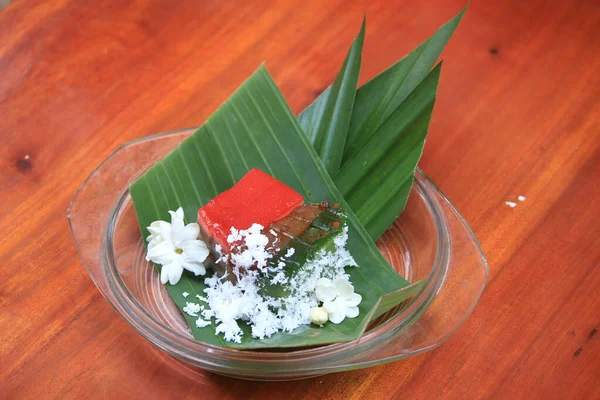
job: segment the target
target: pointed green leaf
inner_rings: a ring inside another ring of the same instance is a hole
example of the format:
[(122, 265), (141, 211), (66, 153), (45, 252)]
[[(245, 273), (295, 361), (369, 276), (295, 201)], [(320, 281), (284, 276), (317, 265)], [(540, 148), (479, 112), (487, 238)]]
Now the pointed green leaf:
[(342, 67), (333, 84), (326, 89), (311, 105), (297, 117), (300, 124), (330, 175), (335, 174), (341, 165), (344, 147), (356, 94), (361, 62), (361, 56), (365, 33), (366, 19), (363, 19), (363, 23), (360, 31), (353, 43)]
[(396, 109), (425, 77), (429, 73), (466, 11), (466, 6), (451, 20), (440, 28), (437, 32), (400, 61), (381, 73), (361, 87), (357, 92), (344, 152), (343, 163), (352, 157)]
[[(363, 145), (360, 151), (354, 154), (344, 165), (334, 179), (338, 188), (372, 238), (376, 240), (398, 216), (404, 208), (409, 195), (416, 167), (422, 153), (429, 124), (436, 96), (441, 67), (440, 62), (417, 87), (372, 135)], [(380, 214), (385, 212), (386, 218), (382, 218)]]
[[(431, 68), (452, 35), (466, 11), (466, 7), (411, 53), (361, 87), (356, 96), (340, 172), (334, 175), (334, 181), (355, 211), (360, 220), (375, 241), (387, 229), (404, 209), (411, 187), (414, 170), (422, 152), (423, 143), (419, 146), (406, 146), (403, 142), (409, 133), (416, 135), (417, 141), (426, 134), (431, 109), (427, 110), (420, 120), (411, 121), (418, 129), (407, 130), (407, 121), (397, 121), (398, 125), (395, 130), (390, 124), (385, 129), (385, 134), (377, 134), (381, 127), (428, 75)], [(331, 119), (332, 115), (324, 113), (324, 101), (331, 86), (297, 118), (309, 137), (317, 132), (314, 128), (321, 119)], [(397, 149), (387, 148), (390, 153), (378, 168), (361, 168), (362, 158), (373, 159), (374, 155), (364, 145), (369, 142), (372, 136), (381, 137), (382, 142), (393, 142)], [(421, 87), (419, 96), (425, 106), (433, 104), (438, 84), (430, 80), (428, 85)], [(385, 196), (373, 196), (372, 201), (367, 201), (370, 188), (375, 187), (364, 183), (371, 180), (379, 182), (384, 186), (379, 187), (380, 191), (385, 192)], [(397, 165), (397, 169), (404, 172), (389, 176), (391, 167), (383, 168), (388, 164)], [(392, 182), (399, 174), (401, 181)], [(411, 167), (410, 179), (406, 178)]]
[[(303, 326), (291, 333), (280, 333), (263, 340), (254, 339), (248, 333), (248, 326), (241, 344), (225, 342), (215, 334), (213, 325), (200, 329), (195, 326), (195, 318), (185, 315), (195, 339), (215, 345), (250, 348), (306, 346), (354, 340), (360, 337), (370, 320), (414, 294), (423, 285), (422, 281), (410, 285), (387, 263), (339, 192), (266, 70), (262, 66), (191, 136), (134, 182), (130, 190), (143, 235), (147, 235), (146, 227), (153, 221), (168, 218), (168, 211), (183, 206), (187, 222), (196, 220), (197, 210), (215, 196), (233, 185), (252, 168), (259, 168), (292, 187), (304, 196), (307, 201), (319, 202), (324, 200), (342, 205), (348, 217), (349, 235), (348, 248), (360, 267), (347, 269), (357, 293), (363, 295), (358, 318), (344, 320), (340, 325), (328, 324), (324, 327)], [(190, 276), (187, 272), (176, 286), (167, 285), (167, 289), (179, 307), (184, 308), (186, 301), (194, 301), (196, 293), (202, 297), (204, 286), (203, 279)], [(191, 294), (186, 299), (181, 295), (184, 290)]]

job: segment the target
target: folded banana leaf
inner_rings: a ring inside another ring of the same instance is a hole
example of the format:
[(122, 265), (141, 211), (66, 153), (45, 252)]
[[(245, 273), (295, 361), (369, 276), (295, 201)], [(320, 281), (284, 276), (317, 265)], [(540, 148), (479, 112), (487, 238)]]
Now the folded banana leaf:
[[(327, 153), (317, 151), (324, 161), (330, 165), (329, 171), (338, 187), (374, 241), (390, 226), (404, 209), (409, 195), (415, 170), (421, 155), (436, 93), (439, 71), (429, 73), (466, 11), (466, 7), (408, 55), (358, 89), (354, 98), (352, 91), (358, 76), (360, 57), (356, 55), (357, 48), (363, 44), (364, 24), (353, 44), (344, 63), (333, 84), (298, 116), (301, 125), (317, 150), (330, 134), (321, 126), (346, 126), (348, 114), (336, 111), (352, 109), (348, 131), (335, 131), (336, 146), (332, 146)], [(370, 202), (364, 202), (364, 197), (351, 192), (355, 187), (348, 187), (347, 181), (350, 174), (357, 181), (368, 179), (389, 182), (389, 186), (382, 187), (388, 199), (382, 202), (381, 196), (373, 196)], [(412, 104), (423, 112), (408, 114), (405, 109), (403, 119), (394, 118), (396, 127), (387, 122), (407, 100), (414, 91), (420, 92), (411, 99)], [(371, 150), (379, 154), (379, 166), (388, 165), (387, 169), (363, 166), (355, 161), (371, 157)], [(419, 137), (422, 141), (411, 146), (405, 146), (404, 140)], [(374, 136), (386, 140), (377, 146), (378, 140), (372, 142), (368, 149), (363, 148)], [(420, 84), (426, 79), (430, 79), (427, 85)], [(394, 143), (391, 149), (388, 142)], [(341, 165), (336, 161), (342, 159)], [(350, 98), (354, 100), (350, 106)]]
[[(153, 220), (168, 220), (168, 211), (183, 207), (187, 222), (195, 221), (198, 209), (215, 196), (232, 186), (252, 168), (259, 168), (295, 189), (311, 202), (327, 201), (333, 204), (341, 204), (348, 218), (349, 233), (348, 248), (360, 267), (347, 269), (357, 293), (363, 296), (358, 317), (344, 320), (340, 325), (327, 324), (323, 327), (303, 326), (291, 333), (277, 333), (269, 338), (260, 340), (252, 338), (248, 327), (243, 327), (244, 335), (241, 344), (226, 342), (215, 331), (214, 325), (197, 329), (194, 318), (184, 313), (195, 339), (212, 345), (249, 348), (308, 346), (359, 339), (370, 321), (416, 293), (423, 285), (422, 281), (410, 285), (385, 260), (339, 191), (265, 68), (261, 67), (192, 135), (135, 181), (129, 188), (143, 235), (148, 235), (147, 228)], [(166, 285), (170, 295), (181, 309), (197, 295), (202, 296), (205, 286), (203, 280), (186, 273), (177, 285)], [(186, 299), (183, 292), (191, 293)]]
[(383, 234), (404, 209), (410, 192), (417, 164), (422, 154), (436, 96), (441, 67), (440, 62), (417, 87), (393, 112), (352, 157), (348, 159), (335, 178), (336, 185), (363, 225), (374, 240)]

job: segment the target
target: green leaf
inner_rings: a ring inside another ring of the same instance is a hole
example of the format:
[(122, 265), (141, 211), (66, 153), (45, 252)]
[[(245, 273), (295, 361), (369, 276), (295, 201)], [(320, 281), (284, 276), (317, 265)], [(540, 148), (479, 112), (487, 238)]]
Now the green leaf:
[(361, 150), (362, 146), (376, 131), (427, 75), (430, 71), (465, 13), (467, 7), (464, 7), (455, 17), (438, 29), (435, 34), (425, 41), (408, 55), (361, 87), (357, 92), (346, 142), (343, 159), (344, 163), (356, 153)]
[[(252, 338), (244, 326), (245, 334), (241, 344), (226, 342), (214, 333), (214, 326), (199, 329), (194, 325), (195, 319), (184, 314), (196, 339), (213, 345), (252, 348), (306, 346), (355, 340), (360, 337), (371, 319), (411, 296), (423, 285), (422, 281), (409, 285), (385, 260), (343, 198), (266, 70), (262, 66), (191, 136), (134, 182), (130, 190), (143, 235), (147, 235), (147, 227), (152, 221), (168, 219), (168, 211), (183, 207), (187, 222), (195, 221), (198, 209), (213, 197), (232, 186), (252, 168), (259, 168), (292, 187), (312, 202), (328, 201), (342, 205), (348, 217), (349, 234), (348, 247), (360, 267), (347, 269), (356, 291), (363, 296), (358, 318), (344, 320), (340, 325), (328, 324), (324, 328), (304, 326), (291, 333), (279, 333), (262, 341)], [(196, 294), (203, 296), (203, 279), (190, 276), (187, 272), (176, 286), (167, 285), (167, 290), (181, 309), (187, 301), (193, 301)], [(183, 291), (191, 294), (184, 300)]]
[(360, 31), (353, 43), (342, 67), (332, 85), (327, 88), (313, 103), (297, 117), (300, 124), (330, 175), (334, 175), (340, 168), (347, 134), (356, 94), (361, 62), (361, 58), (366, 24), (366, 19), (363, 19), (363, 23)]
[[(439, 79), (439, 71), (434, 72), (438, 77), (431, 75), (430, 71), (465, 13), (466, 7), (408, 55), (361, 87), (356, 94), (344, 151), (341, 170), (336, 174), (332, 174), (334, 181), (372, 238), (376, 241), (395, 220), (404, 209), (409, 196), (416, 166), (421, 155)], [(317, 133), (314, 127), (325, 121), (333, 121), (336, 115), (324, 111), (324, 99), (329, 98), (327, 94), (333, 87), (329, 86), (298, 118), (310, 138)], [(413, 96), (410, 102), (420, 113), (412, 113), (404, 107), (402, 113), (411, 120), (394, 117), (394, 123), (387, 122), (398, 109), (406, 103), (413, 90), (420, 93)], [(367, 184), (371, 181), (380, 183), (376, 196), (368, 196), (375, 185)], [(388, 153), (384, 156), (381, 152), (374, 156), (373, 147), (384, 148)], [(377, 160), (377, 166), (361, 163)], [(392, 147), (384, 144), (378, 145), (379, 140), (385, 143), (393, 143)], [(421, 84), (425, 79), (429, 79), (427, 86)], [(337, 79), (344, 74), (343, 67)], [(309, 114), (311, 123), (306, 123)], [(341, 153), (342, 149), (338, 147), (336, 152)]]
[(423, 151), (428, 128), (436, 96), (441, 67), (440, 62), (417, 87), (371, 136), (362, 146), (361, 150), (348, 159), (335, 178), (336, 185), (372, 238), (376, 240), (399, 215), (405, 207), (412, 184), (415, 169)]

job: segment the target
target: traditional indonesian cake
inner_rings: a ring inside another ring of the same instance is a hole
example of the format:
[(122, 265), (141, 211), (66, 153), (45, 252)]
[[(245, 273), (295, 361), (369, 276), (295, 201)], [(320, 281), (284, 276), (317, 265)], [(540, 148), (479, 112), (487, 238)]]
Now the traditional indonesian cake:
[(235, 185), (230, 189), (223, 192), (211, 200), (198, 211), (198, 222), (204, 234), (209, 237), (225, 251), (229, 251), (230, 246), (227, 239), (231, 229), (246, 230), (256, 223), (267, 228), (272, 222), (282, 219), (304, 203), (304, 197), (288, 186), (256, 168), (251, 170)]

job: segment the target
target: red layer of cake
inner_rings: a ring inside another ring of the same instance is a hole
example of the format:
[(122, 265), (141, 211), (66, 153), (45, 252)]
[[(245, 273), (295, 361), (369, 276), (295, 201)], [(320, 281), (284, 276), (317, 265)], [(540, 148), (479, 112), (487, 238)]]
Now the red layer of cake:
[(247, 229), (256, 222), (266, 228), (273, 222), (281, 219), (287, 216), (297, 207), (303, 204), (304, 197), (288, 186), (258, 169), (252, 169), (233, 187), (217, 196), (199, 210), (198, 215), (198, 220), (203, 232), (209, 236), (214, 242), (221, 245), (225, 251), (229, 251), (227, 240), (231, 228), (239, 229)]

